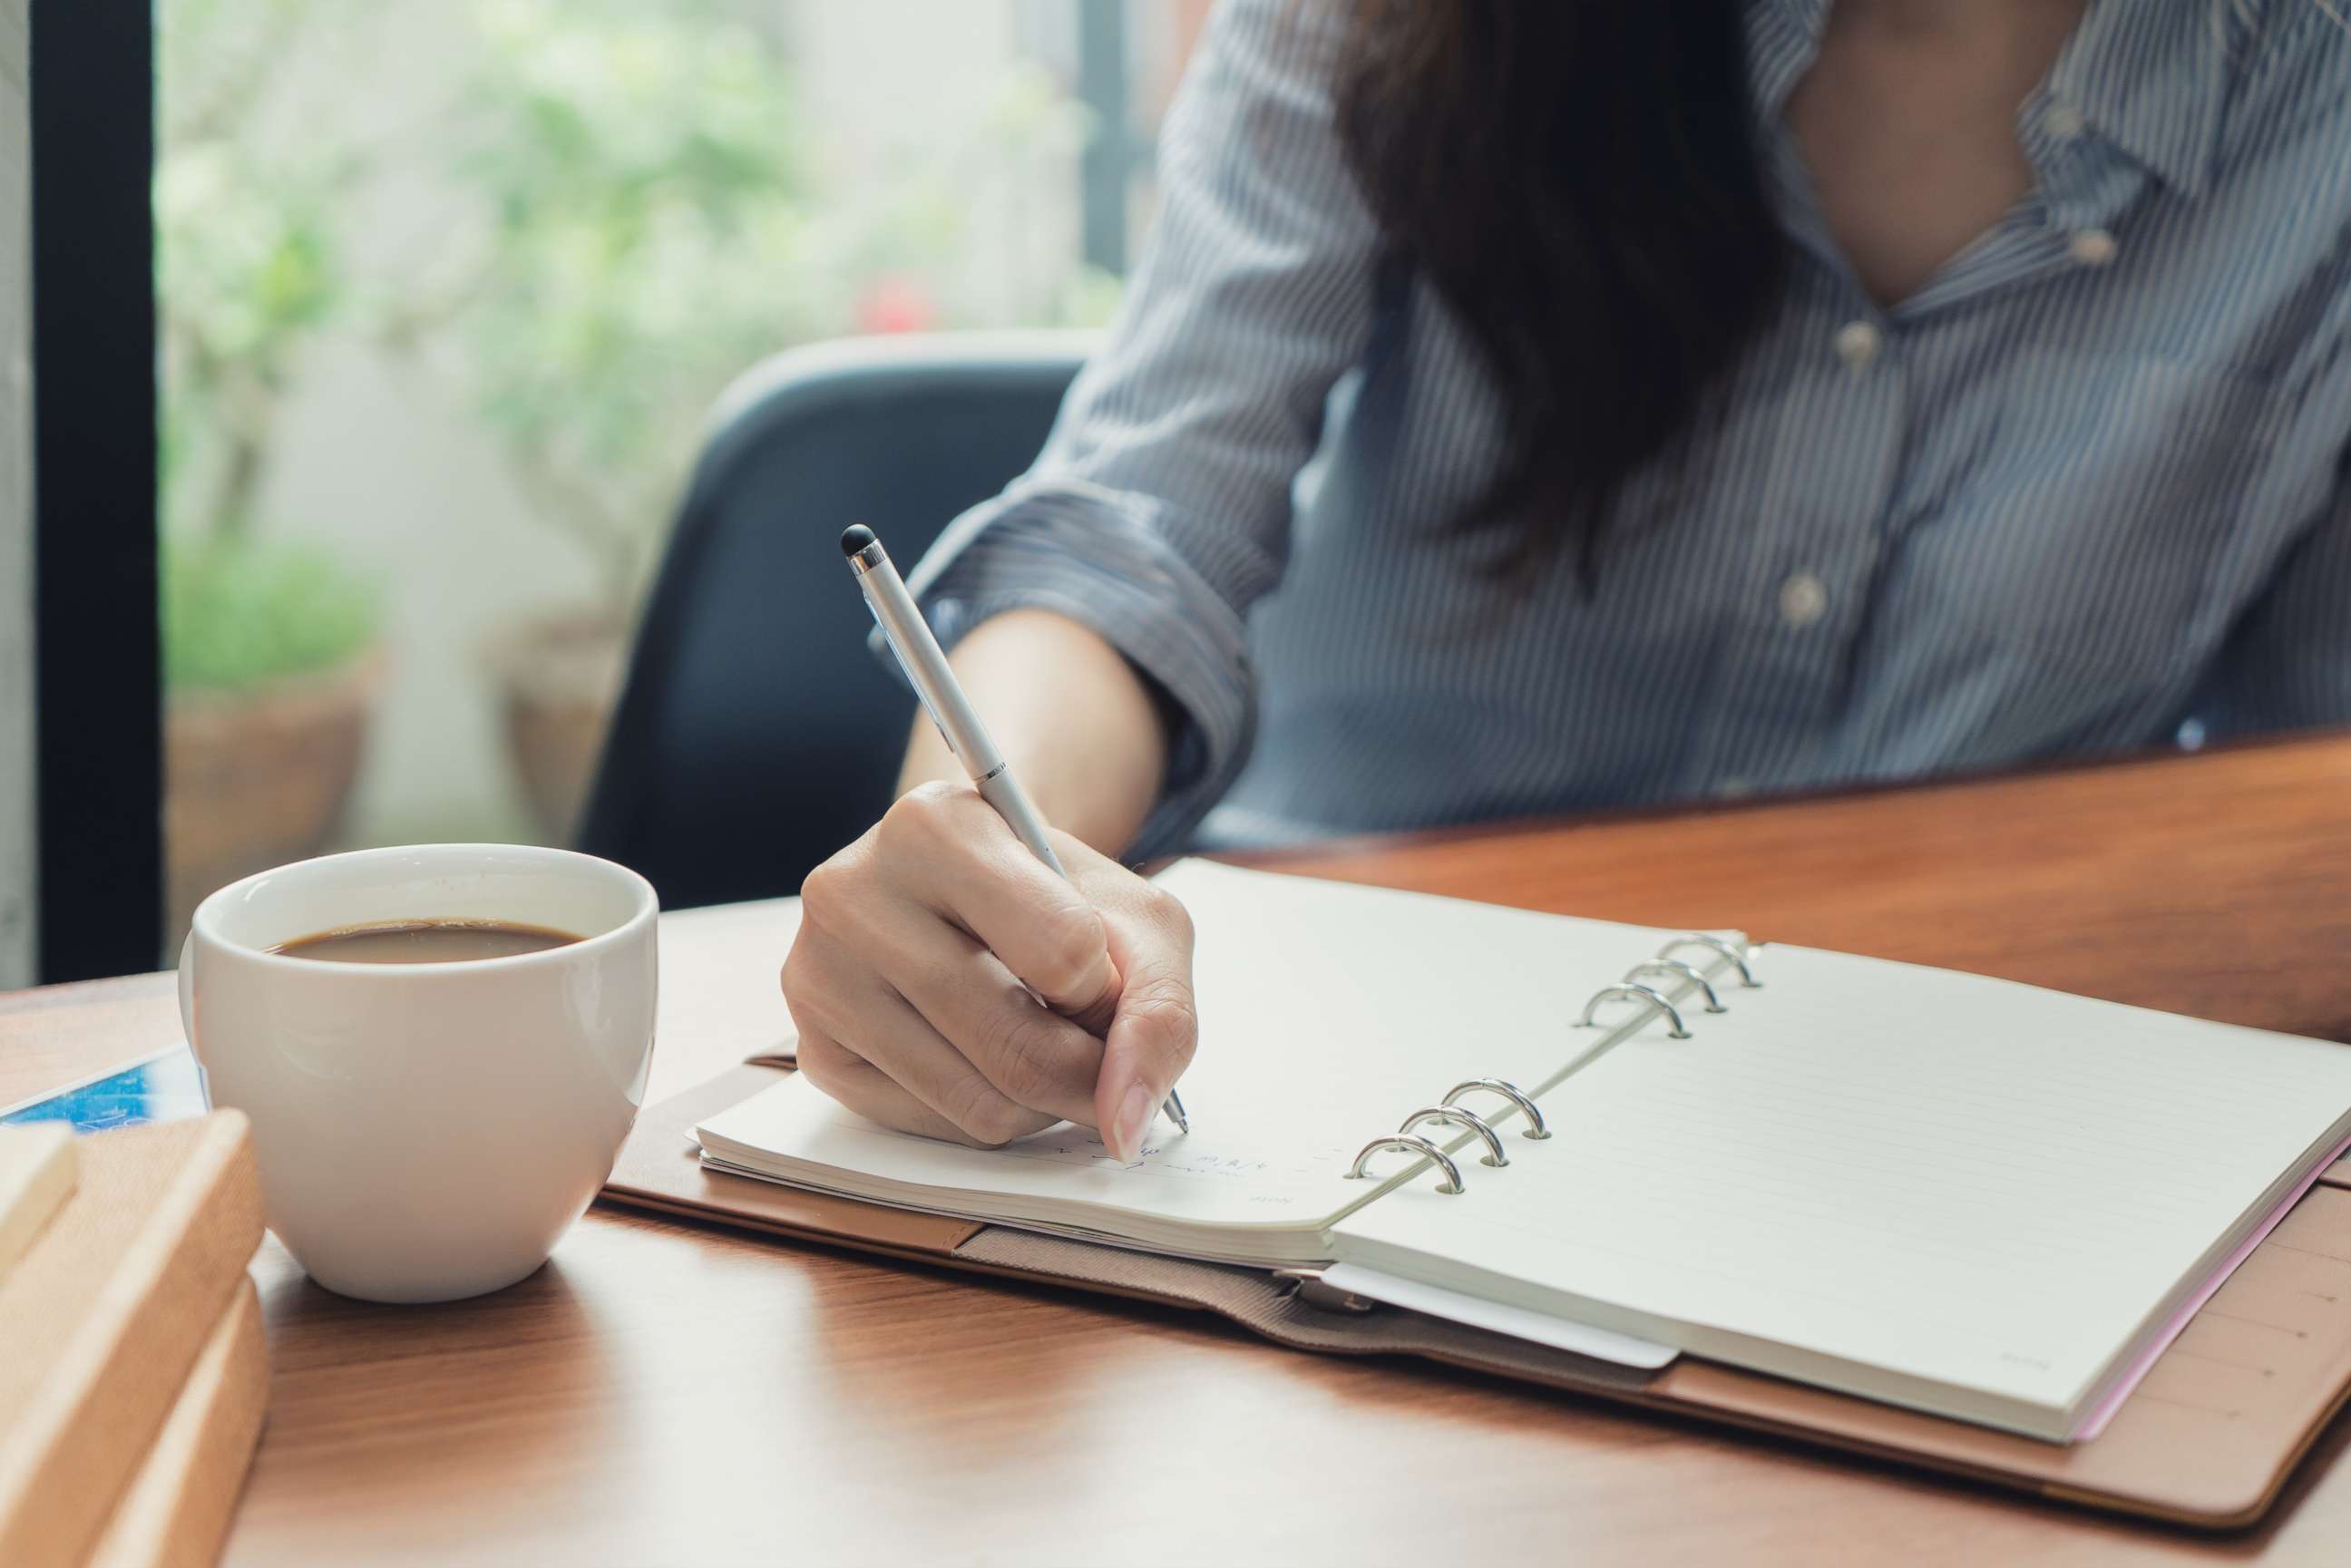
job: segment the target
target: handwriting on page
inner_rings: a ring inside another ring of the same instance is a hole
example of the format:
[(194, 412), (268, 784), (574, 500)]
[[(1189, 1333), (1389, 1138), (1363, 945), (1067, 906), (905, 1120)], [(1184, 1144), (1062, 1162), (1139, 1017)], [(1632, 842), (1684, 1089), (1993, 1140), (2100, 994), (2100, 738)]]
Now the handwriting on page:
[(1099, 1137), (1081, 1128), (1066, 1124), (1007, 1146), (999, 1153), (1016, 1157), (1067, 1166), (1146, 1174), (1206, 1182), (1256, 1186), (1311, 1178), (1327, 1172), (1332, 1161), (1345, 1157), (1340, 1150), (1287, 1152), (1269, 1159), (1262, 1145), (1244, 1153), (1189, 1135), (1175, 1135), (1146, 1144), (1139, 1159), (1122, 1164), (1112, 1157)]
[(1240, 1183), (1261, 1182), (1270, 1176), (1305, 1176), (1313, 1174), (1318, 1163), (1312, 1158), (1268, 1159), (1258, 1155), (1219, 1152), (1214, 1145), (1196, 1144), (1184, 1136), (1146, 1144), (1138, 1160), (1122, 1163), (1113, 1159), (1099, 1138), (1075, 1126), (1064, 1126), (1008, 1146), (1001, 1152), (1013, 1156), (1057, 1164)]
[[(1139, 1159), (1122, 1163), (1113, 1158), (1097, 1134), (1073, 1124), (1065, 1124), (994, 1150), (994, 1155), (1080, 1169), (1141, 1174), (1238, 1186), (1259, 1186), (1328, 1177), (1335, 1162), (1343, 1171), (1347, 1152), (1337, 1147), (1288, 1152), (1269, 1158), (1261, 1143), (1243, 1152), (1231, 1144), (1208, 1141), (1193, 1134), (1169, 1134), (1156, 1141), (1147, 1141)], [(870, 1134), (883, 1131), (844, 1113), (834, 1116), (836, 1124)], [(914, 1134), (889, 1133), (883, 1134), (925, 1144)]]

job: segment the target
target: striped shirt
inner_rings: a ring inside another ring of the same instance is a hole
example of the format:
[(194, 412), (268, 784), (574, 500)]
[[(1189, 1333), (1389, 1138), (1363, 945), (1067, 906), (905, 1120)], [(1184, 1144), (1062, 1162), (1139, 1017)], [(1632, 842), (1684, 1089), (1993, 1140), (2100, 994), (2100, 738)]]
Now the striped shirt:
[(1180, 716), (1167, 789), (1136, 852), (1900, 779), (2351, 716), (2351, 33), (2320, 0), (2096, 0), (2017, 120), (2034, 187), (2008, 214), (1896, 306), (1876, 305), (1832, 241), (1781, 112), (1817, 50), (1830, 0), (1750, 0), (1748, 47), (1773, 204), (1796, 252), (1784, 307), (1730, 373), (1727, 415), (1680, 458), (1634, 476), (1593, 596), (1562, 561), (1528, 594), (1484, 574), (1485, 549), (1438, 527), (1471, 504), (1500, 463), (1499, 402), (1458, 322), (1386, 252), (1345, 167), (1332, 121), (1330, 8), (1284, 0), (1226, 0), (1164, 128), (1161, 218), (1107, 346), (1075, 383), (1034, 469), (950, 527), (913, 580), (945, 640), (1012, 606), (1050, 608), (1092, 626), (1166, 691)]

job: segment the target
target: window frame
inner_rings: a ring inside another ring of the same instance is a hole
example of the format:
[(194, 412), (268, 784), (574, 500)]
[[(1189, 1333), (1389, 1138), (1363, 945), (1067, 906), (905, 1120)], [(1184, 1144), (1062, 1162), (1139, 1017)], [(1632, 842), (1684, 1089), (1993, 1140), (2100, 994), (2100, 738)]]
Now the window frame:
[(162, 938), (163, 738), (158, 589), (156, 317), (152, 214), (154, 36), (152, 8), (113, 0), (32, 0), (28, 8), (35, 703), (38, 976), (47, 983), (149, 970), (156, 965)]

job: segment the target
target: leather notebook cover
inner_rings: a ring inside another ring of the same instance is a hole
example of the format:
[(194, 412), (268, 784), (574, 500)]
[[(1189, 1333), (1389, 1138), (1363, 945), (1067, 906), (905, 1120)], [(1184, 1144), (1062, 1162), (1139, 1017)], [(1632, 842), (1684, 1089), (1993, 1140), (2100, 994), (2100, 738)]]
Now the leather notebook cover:
[(1384, 1308), (1361, 1314), (1311, 1305), (1264, 1271), (1165, 1258), (966, 1220), (915, 1214), (704, 1169), (691, 1138), (693, 1125), (776, 1081), (778, 1067), (749, 1063), (644, 1113), (621, 1153), (603, 1196), (616, 1203), (881, 1253), (1216, 1312), (1278, 1343), (1330, 1354), (1411, 1354), (1496, 1375), (1787, 1436), (2032, 1491), (2048, 1498), (2207, 1528), (2234, 1528), (2257, 1521), (2351, 1390), (2351, 1160), (2334, 1166), (2195, 1316), (2095, 1441), (2060, 1446), (1852, 1397), (1686, 1355), (1658, 1373), (1640, 1373), (1494, 1333)]

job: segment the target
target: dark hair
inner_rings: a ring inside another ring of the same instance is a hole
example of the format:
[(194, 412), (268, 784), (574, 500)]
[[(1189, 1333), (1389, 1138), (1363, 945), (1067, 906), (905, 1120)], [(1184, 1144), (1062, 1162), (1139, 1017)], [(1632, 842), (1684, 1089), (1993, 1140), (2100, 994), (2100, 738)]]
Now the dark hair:
[(1601, 536), (1625, 482), (1706, 415), (1713, 391), (1775, 305), (1787, 271), (1786, 244), (1768, 204), (1759, 163), (1740, 0), (1335, 0), (1351, 8), (1336, 86), (1337, 124), (1353, 172), (1389, 243), (1446, 300), (1484, 360), (1505, 408), (1505, 463), (1490, 489), (1458, 527), (1487, 532), (1516, 521), (1495, 564), (1506, 575), (1530, 574), (1560, 549), (1573, 549), (1586, 586), (1593, 580)]

